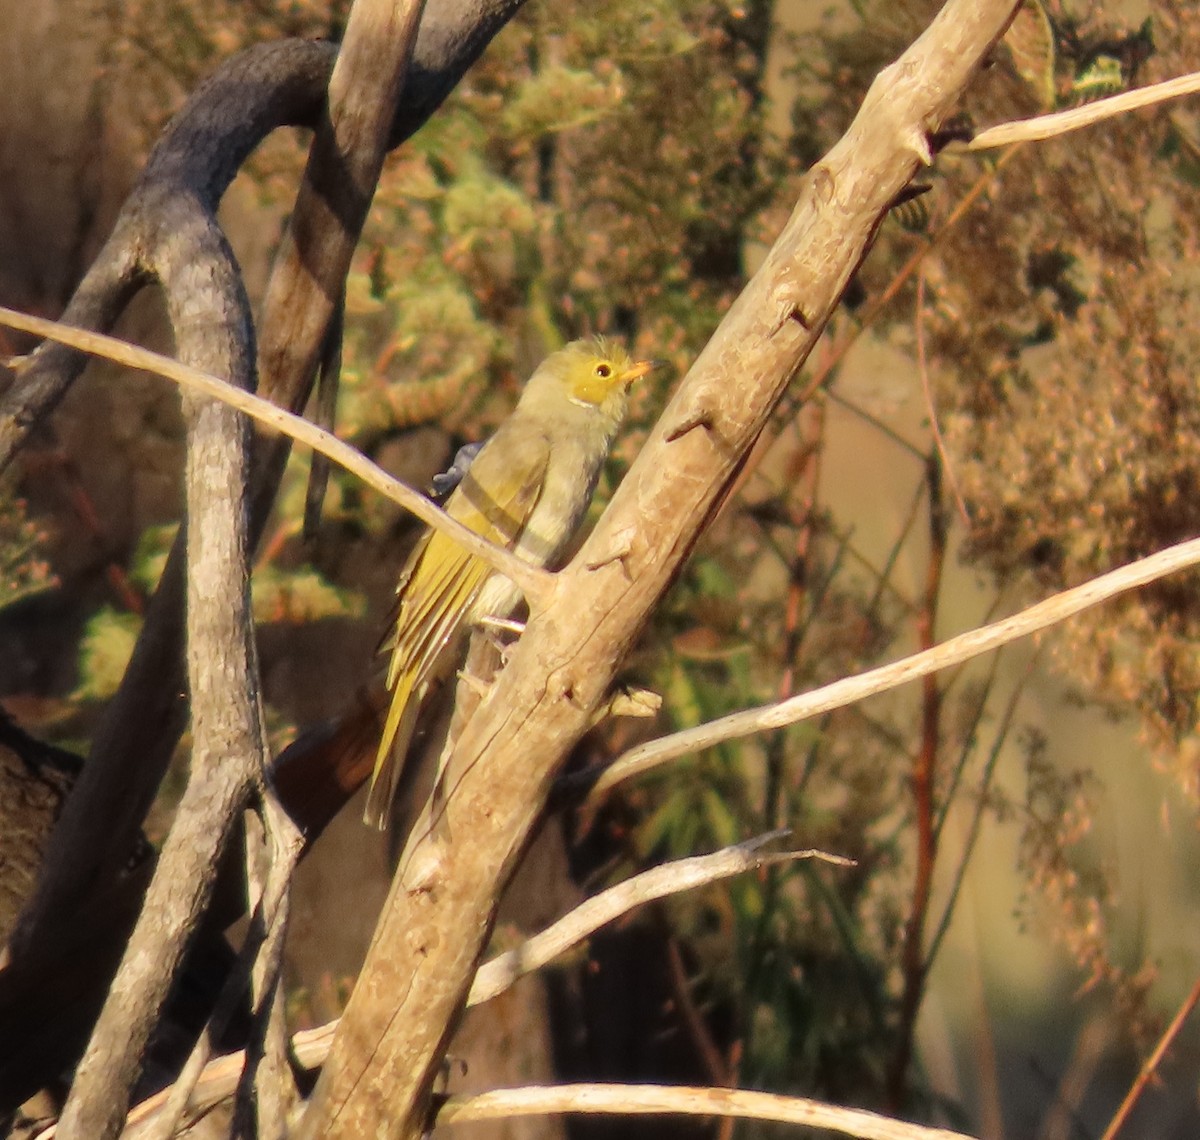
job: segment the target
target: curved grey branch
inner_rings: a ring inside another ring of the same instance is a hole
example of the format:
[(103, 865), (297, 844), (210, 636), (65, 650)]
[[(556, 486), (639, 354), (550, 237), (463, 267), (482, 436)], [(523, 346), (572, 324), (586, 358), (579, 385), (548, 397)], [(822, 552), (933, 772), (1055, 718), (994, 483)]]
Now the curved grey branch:
[[(110, 235), (64, 312), (63, 323), (102, 332), (109, 331), (135, 292), (153, 280), (161, 286), (171, 307), (174, 298), (193, 312), (239, 309), (236, 319), (245, 330), (250, 328), (250, 311), (235, 263), (215, 216), (221, 197), (244, 160), (265, 136), (278, 127), (313, 122), (336, 54), (333, 45), (291, 41), (248, 50), (228, 62), (196, 90), (156, 144)], [(18, 380), (0, 405), (0, 471), (10, 462), (31, 429), (59, 403), (86, 363), (86, 355), (46, 342), (21, 367)], [(196, 364), (227, 378), (231, 374), (215, 369), (217, 359), (210, 357)], [(210, 275), (190, 271), (193, 266), (227, 264)], [(202, 290), (189, 297), (180, 291), (185, 286)]]
[[(320, 112), (337, 49), (329, 43), (293, 40), (251, 48), (227, 62), (197, 89), (158, 142), (109, 239), (65, 312), (65, 322), (102, 332), (110, 328), (131, 295), (144, 283), (156, 279), (165, 291), (178, 339), (187, 324), (222, 311), (241, 330), (239, 351), (253, 355), (249, 307), (231, 259), (226, 269), (195, 270), (230, 257), (214, 217), (220, 197), (243, 161), (265, 136), (282, 125), (312, 125)], [(146, 705), (146, 678), (170, 695), (182, 689), (182, 552), (174, 553), (147, 616), (147, 632), (95, 739), (91, 757), (58, 836), (80, 829), (68, 857), (58, 858), (58, 837), (49, 851), (40, 898), (57, 906), (86, 892), (97, 877), (120, 868), (165, 768), (186, 711), (181, 698)], [(462, 0), (431, 5), (419, 29), (414, 59), (389, 139), (392, 145), (412, 134), (440, 104), (497, 31), (515, 12), (523, 0)], [(84, 366), (84, 354), (47, 343), (34, 352), (0, 410), (0, 469), (15, 452), (31, 427), (57, 403)], [(219, 354), (203, 352), (190, 361), (217, 376), (232, 376)], [(98, 758), (118, 753), (128, 759), (129, 779), (115, 780)], [(38, 903), (23, 925), (27, 931), (46, 907)]]
[[(108, 333), (134, 292), (153, 279), (169, 293), (173, 285), (164, 271), (162, 241), (170, 236), (157, 213), (167, 200), (186, 201), (213, 220), (222, 195), (250, 153), (273, 131), (284, 126), (316, 126), (338, 47), (328, 42), (290, 40), (253, 47), (229, 60), (197, 88), (157, 143), (109, 238), (62, 315), (64, 323)], [(524, 0), (450, 0), (428, 7), (420, 25), (414, 55), (388, 141), (392, 148), (411, 136), (440, 105), (501, 27), (515, 14)], [(23, 365), (19, 379), (0, 404), (0, 471), (7, 467), (32, 428), (59, 403), (86, 363), (86, 357), (60, 346), (43, 345)]]
[[(153, 281), (162, 286), (181, 361), (253, 389), (256, 337), (236, 260), (214, 216), (221, 196), (250, 151), (276, 127), (316, 123), (336, 56), (335, 46), (300, 40), (253, 48), (230, 61), (202, 84), (159, 140), (108, 241), (66, 309), (65, 323), (107, 332), (137, 289)], [(120, 873), (167, 764), (186, 711), (183, 690), (184, 559), (181, 535), (153, 600), (132, 660), (50, 844), (39, 888), (13, 945), (14, 954), (36, 956), (39, 940), (52, 935), (54, 914), (73, 913), (95, 886)], [(256, 682), (252, 647), (235, 648), (248, 629), (244, 560), (257, 535), (246, 527), (247, 439), (241, 418), (224, 406), (188, 401), (188, 525), (202, 543), (189, 552), (188, 597), (190, 688), (198, 721), (201, 703), (215, 734), (195, 742), (193, 766), (209, 767), (224, 755), (258, 756)], [(445, 0), (420, 27), (414, 59), (389, 136), (391, 146), (409, 136), (432, 113), (523, 0)], [(0, 405), (0, 469), (11, 459), (30, 430), (63, 396), (86, 362), (81, 354), (46, 344), (23, 363), (18, 383)], [(223, 568), (215, 577), (195, 578), (206, 546)], [(243, 781), (225, 787), (226, 809), (243, 794)], [(199, 869), (189, 910), (208, 888)], [(200, 646), (224, 646), (203, 663), (195, 656)]]

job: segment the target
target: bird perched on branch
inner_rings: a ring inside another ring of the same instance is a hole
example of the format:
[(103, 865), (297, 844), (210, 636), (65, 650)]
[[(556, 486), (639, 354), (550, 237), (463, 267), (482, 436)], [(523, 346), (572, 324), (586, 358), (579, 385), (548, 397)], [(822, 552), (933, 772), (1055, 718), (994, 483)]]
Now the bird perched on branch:
[[(552, 566), (564, 553), (588, 508), (603, 464), (625, 412), (629, 386), (656, 366), (654, 361), (633, 361), (623, 348), (601, 338), (577, 341), (550, 355), (532, 375), (511, 415), (473, 458), (462, 479), (445, 504), (446, 513), (467, 527), (539, 566)], [(369, 826), (385, 827), (421, 702), (432, 685), (442, 680), (454, 665), (469, 627), (489, 618), (507, 618), (519, 604), (521, 593), (510, 581), (441, 532), (428, 529), (419, 540), (400, 575), (395, 622), (384, 646), (391, 654), (387, 675), (390, 703), (376, 759), (364, 819)]]

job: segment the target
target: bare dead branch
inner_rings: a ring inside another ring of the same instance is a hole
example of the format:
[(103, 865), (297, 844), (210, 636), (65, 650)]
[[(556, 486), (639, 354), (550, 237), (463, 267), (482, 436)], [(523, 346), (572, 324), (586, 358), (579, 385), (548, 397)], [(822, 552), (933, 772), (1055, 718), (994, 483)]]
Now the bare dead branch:
[[(237, 333), (240, 355), (253, 357), (248, 304), (214, 215), (219, 198), (247, 154), (276, 126), (315, 123), (337, 52), (333, 45), (294, 41), (257, 48), (230, 61), (196, 93), (160, 139), (109, 240), (66, 312), (68, 323), (107, 330), (135, 290), (156, 280), (166, 292), (168, 309), (184, 361), (223, 376), (247, 376), (251, 370), (234, 371), (218, 351), (183, 353), (184, 341), (197, 341), (206, 321), (225, 334)], [(183, 627), (184, 559), (181, 534), (148, 612), (130, 667), (94, 739), (92, 753), (49, 844), (38, 892), (25, 914), (16, 948), (38, 959), (53, 938), (54, 914), (85, 914), (102, 923), (113, 917), (85, 902), (121, 873), (184, 722)], [(393, 144), (409, 136), (433, 111), (522, 0), (444, 0), (421, 26), (416, 59), (390, 126)], [(50, 343), (34, 353), (0, 407), (0, 466), (8, 462), (33, 424), (52, 408), (82, 369), (82, 355)], [(266, 477), (252, 500), (250, 546), (255, 541), (274, 486)], [(215, 460), (196, 448), (211, 434), (192, 432), (190, 459), (202, 469)], [(97, 985), (107, 985), (107, 971), (92, 970)], [(118, 946), (128, 927), (110, 933)]]
[(964, 1133), (913, 1124), (858, 1109), (845, 1108), (803, 1098), (736, 1089), (647, 1085), (574, 1084), (570, 1085), (505, 1089), (470, 1096), (452, 1097), (437, 1111), (437, 1125), (512, 1118), (518, 1115), (558, 1113), (628, 1115), (680, 1115), (767, 1120), (829, 1130), (861, 1140), (971, 1140)]
[(589, 798), (593, 803), (615, 785), (669, 761), (733, 739), (789, 726), (964, 662), (982, 654), (1054, 626), (1072, 616), (1123, 593), (1200, 563), (1200, 538), (1178, 544), (1051, 597), (1013, 615), (952, 638), (932, 648), (777, 703), (743, 711), (638, 746), (625, 753), (600, 775)]
[[(971, 1140), (970, 1136), (954, 1131), (909, 1123), (858, 1109), (845, 1108), (809, 1099), (747, 1090), (649, 1085), (576, 1084), (572, 1085), (503, 1089), (470, 1096), (452, 1097), (437, 1112), (437, 1125), (512, 1118), (521, 1115), (560, 1113), (600, 1113), (614, 1115), (692, 1115), (767, 1120), (825, 1129), (863, 1140)], [(324, 1055), (332, 1035), (330, 1026), (296, 1035), (295, 1046), (298, 1062), (307, 1066), (314, 1063), (314, 1052)], [(214, 1063), (226, 1070), (235, 1070), (241, 1054), (233, 1054)], [(53, 1125), (37, 1134), (37, 1140), (52, 1140), (58, 1133)], [(237, 1077), (227, 1072), (222, 1075), (226, 1096)], [(146, 1102), (131, 1114), (131, 1125), (142, 1110), (149, 1109), (154, 1100)], [(141, 1134), (134, 1130), (130, 1140), (142, 1140)], [(205, 1101), (212, 1104), (223, 1097)]]
[[(761, 848), (789, 834), (779, 830), (706, 855), (681, 859), (639, 874), (590, 899), (513, 950), (502, 953), (480, 968), (468, 998), (468, 1005), (482, 1004), (508, 989), (522, 977), (546, 964), (598, 930), (650, 901), (686, 891), (765, 866), (810, 858), (846, 867), (853, 861), (816, 850), (765, 852)], [(138, 1140), (169, 1136), (178, 1126), (185, 1103), (191, 1102), (197, 1111), (207, 1110), (231, 1094), (245, 1068), (246, 1051), (238, 1051), (205, 1064), (201, 1075), (191, 1059), (176, 1084), (141, 1103), (131, 1111), (126, 1123)], [(312, 1070), (324, 1063), (338, 1023), (337, 1019), (318, 1029), (295, 1034), (291, 1045), (299, 1064)], [(170, 1123), (148, 1131), (150, 1122), (165, 1119)], [(179, 1091), (186, 1080), (187, 1092)]]
[(480, 967), (467, 997), (468, 1006), (484, 1003), (502, 993), (522, 977), (538, 969), (583, 940), (602, 927), (650, 901), (689, 890), (759, 867), (808, 858), (813, 858), (838, 865), (853, 865), (851, 860), (814, 850), (765, 853), (760, 848), (788, 833), (774, 832), (710, 854), (681, 859), (642, 872), (588, 899), (546, 929)]
[[(201, 238), (223, 256), (228, 251), (214, 217), (219, 199), (243, 160), (264, 136), (281, 125), (315, 125), (337, 52), (335, 45), (300, 40), (256, 47), (227, 62), (194, 93), (155, 147), (111, 237), (65, 313), (67, 323), (106, 331), (137, 287), (156, 280), (167, 294), (169, 308), (200, 318), (236, 308), (248, 331), (248, 308), (238, 279), (203, 278), (206, 249), (192, 247)], [(94, 738), (91, 755), (49, 845), (38, 891), (21, 924), (20, 943), (31, 946), (52, 911), (71, 912), (102, 879), (120, 873), (160, 781), (185, 718), (182, 645), (183, 550), (177, 543), (151, 604), (130, 667)], [(410, 136), (432, 113), (523, 0), (444, 0), (422, 21), (410, 70), (390, 130), (392, 145)], [(32, 426), (53, 407), (81, 371), (84, 356), (51, 343), (37, 350), (0, 406), (0, 469), (10, 460)], [(269, 470), (261, 475), (251, 496), (250, 545), (256, 542), (277, 481)], [(218, 357), (186, 361), (226, 377)]]
[(103, 334), (78, 329), (0, 307), (0, 324), (33, 334), (118, 363), (165, 378), (185, 389), (216, 399), (324, 455), (429, 526), (443, 532), (517, 583), (527, 598), (537, 601), (547, 598), (553, 574), (528, 563), (452, 519), (425, 496), (396, 479), (350, 445), (301, 416), (288, 412), (267, 400), (172, 359)]
[(1187, 75), (1121, 93), (1064, 111), (994, 126), (978, 133), (968, 144), (949, 146), (948, 151), (979, 151), (1003, 147), (1020, 142), (1045, 141), (1132, 111), (1200, 92), (1200, 72)]
[(761, 268), (734, 304), (659, 421), (603, 518), (577, 558), (558, 576), (549, 606), (533, 615), (505, 670), (461, 735), (446, 771), (447, 796), (419, 820), (404, 854), (365, 964), (298, 1135), (305, 1137), (355, 1137), (387, 1130), (402, 1140), (418, 1137), (427, 1124), (430, 1091), (492, 923), (498, 899), (542, 805), (557, 766), (603, 700), (616, 669), (693, 545), (799, 365), (809, 353), (889, 204), (930, 154), (927, 135), (949, 112), (981, 59), (1007, 26), (1016, 4), (951, 0), (913, 47), (876, 79), (847, 135), (809, 173), (797, 207)]

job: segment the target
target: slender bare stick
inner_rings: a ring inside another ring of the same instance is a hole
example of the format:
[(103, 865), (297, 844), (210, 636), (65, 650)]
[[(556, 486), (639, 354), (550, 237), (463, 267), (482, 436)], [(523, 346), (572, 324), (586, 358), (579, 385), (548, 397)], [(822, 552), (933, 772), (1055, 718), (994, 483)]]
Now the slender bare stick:
[(853, 865), (851, 860), (814, 850), (765, 853), (759, 849), (787, 832), (774, 832), (710, 854), (681, 859), (647, 870), (586, 900), (552, 925), (515, 948), (496, 957), (480, 968), (469, 993), (468, 1006), (488, 1001), (513, 985), (519, 978), (543, 966), (602, 927), (647, 902), (767, 865), (810, 857), (838, 865)]
[[(574, 1084), (558, 1086), (513, 1088), (448, 1099), (438, 1111), (436, 1123), (441, 1125), (511, 1118), (515, 1116), (566, 1113), (704, 1116), (766, 1120), (824, 1129), (864, 1140), (973, 1140), (968, 1135), (945, 1129), (914, 1124), (858, 1109), (846, 1108), (810, 1099), (738, 1089), (647, 1085)], [(297, 1061), (309, 1065), (313, 1043), (321, 1055), (325, 1054), (334, 1024), (295, 1037)], [(53, 1140), (56, 1134), (54, 1126), (37, 1133), (36, 1140)], [(228, 1069), (236, 1068), (238, 1053), (216, 1062)], [(148, 1101), (131, 1115), (131, 1125), (140, 1111), (153, 1103)], [(134, 1130), (130, 1140), (141, 1140), (141, 1134)], [(226, 1084), (237, 1079), (227, 1076)]]
[(823, 1129), (864, 1140), (970, 1140), (964, 1133), (909, 1123), (858, 1109), (845, 1108), (809, 1099), (745, 1090), (678, 1086), (577, 1084), (570, 1085), (503, 1089), (472, 1096), (452, 1097), (437, 1111), (437, 1125), (512, 1118), (518, 1115), (561, 1113), (632, 1115), (683, 1115), (767, 1120)]
[(730, 740), (788, 726), (945, 669), (1051, 627), (1102, 602), (1200, 563), (1200, 539), (1192, 539), (1172, 546), (1040, 602), (1016, 614), (952, 638), (931, 648), (774, 704), (749, 709), (643, 744), (625, 753), (601, 774), (589, 798), (595, 800), (621, 781), (642, 774), (666, 762)]
[(967, 527), (971, 527), (971, 519), (955, 473), (954, 463), (946, 447), (941, 428), (930, 376), (926, 346), (924, 313), (926, 277), (924, 262), (917, 268), (914, 326), (917, 367), (931, 432), (946, 483), (954, 499), (960, 518)]
[(1100, 1140), (1114, 1140), (1130, 1115), (1168, 1050), (1174, 1042), (1186, 1021), (1200, 1001), (1200, 979), (1198, 979), (1145, 1063), (1116, 1113), (1105, 1130)]
[(0, 324), (49, 339), (137, 370), (160, 376), (188, 390), (217, 399), (330, 458), (376, 491), (405, 508), (429, 526), (442, 531), (515, 582), (532, 603), (545, 598), (553, 583), (553, 574), (525, 562), (507, 550), (488, 541), (450, 517), (427, 498), (391, 476), (355, 448), (298, 415), (289, 412), (252, 393), (165, 356), (108, 336), (42, 319), (0, 306)]
[(1030, 119), (1000, 124), (980, 132), (969, 142), (962, 146), (954, 145), (949, 149), (975, 152), (1007, 146), (1018, 142), (1045, 141), (1128, 112), (1200, 92), (1200, 71), (1115, 95), (1075, 108)]

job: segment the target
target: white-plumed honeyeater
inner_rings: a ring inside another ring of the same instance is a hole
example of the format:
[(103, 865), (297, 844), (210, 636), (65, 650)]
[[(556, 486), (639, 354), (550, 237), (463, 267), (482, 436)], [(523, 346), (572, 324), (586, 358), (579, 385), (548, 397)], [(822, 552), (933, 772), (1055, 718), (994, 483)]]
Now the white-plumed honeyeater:
[[(656, 366), (654, 361), (635, 361), (617, 344), (598, 338), (574, 342), (549, 356), (532, 375), (511, 415), (482, 447), (444, 506), (447, 513), (465, 526), (539, 566), (552, 566), (563, 556), (590, 503), (603, 464), (625, 412), (629, 386)], [(399, 578), (395, 624), (385, 646), (391, 654), (386, 680), (391, 699), (377, 755), (364, 817), (367, 824), (382, 828), (386, 823), (420, 706), (430, 687), (444, 678), (454, 666), (469, 628), (490, 617), (507, 618), (520, 603), (520, 591), (506, 578), (439, 531), (428, 530), (420, 537)]]

